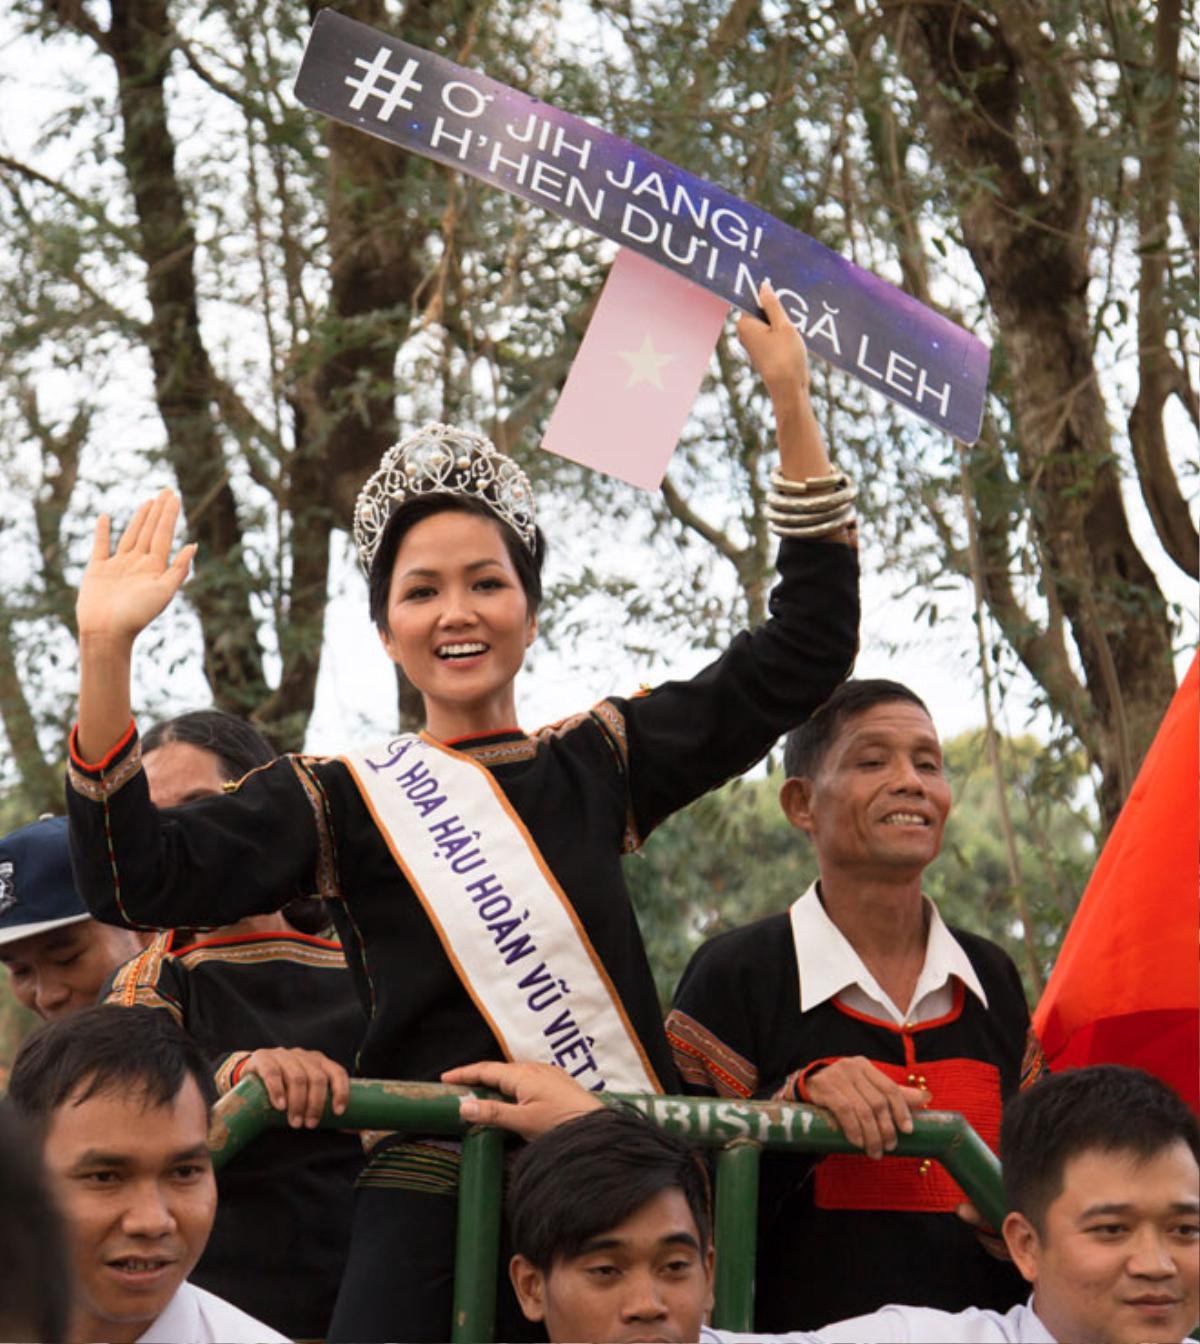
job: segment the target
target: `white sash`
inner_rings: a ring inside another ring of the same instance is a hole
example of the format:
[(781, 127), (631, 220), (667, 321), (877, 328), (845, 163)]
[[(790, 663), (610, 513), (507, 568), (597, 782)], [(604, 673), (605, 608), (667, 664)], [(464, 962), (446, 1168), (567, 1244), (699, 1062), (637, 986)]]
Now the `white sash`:
[(457, 975), (509, 1059), (554, 1062), (592, 1091), (661, 1092), (661, 1087), (608, 976), (568, 900), (525, 827), (489, 771), (470, 758), (422, 735), (406, 734), (375, 748), (342, 756), (392, 854), (422, 904)]

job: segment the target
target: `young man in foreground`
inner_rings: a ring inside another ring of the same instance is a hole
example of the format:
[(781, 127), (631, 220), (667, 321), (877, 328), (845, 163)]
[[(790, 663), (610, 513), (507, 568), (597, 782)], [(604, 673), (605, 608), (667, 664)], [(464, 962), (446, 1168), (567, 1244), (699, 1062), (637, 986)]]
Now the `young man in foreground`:
[(65, 1218), (76, 1273), (68, 1344), (169, 1341), (173, 1344), (285, 1340), (283, 1336), (216, 1296), (186, 1282), (204, 1248), (216, 1211), (216, 1190), (207, 1141), (210, 1107), (216, 1093), (204, 1057), (167, 1014), (141, 1007), (125, 1008), (110, 1005), (91, 1008), (44, 1028), (26, 1041), (14, 1062), (8, 1097), (39, 1140), (50, 1183)]
[[(1098, 1066), (1049, 1077), (1007, 1104), (1001, 1137), (1008, 1214), (1001, 1228), (1012, 1259), (1033, 1290), (1030, 1300), (1003, 1313), (973, 1308), (953, 1313), (917, 1306), (892, 1306), (807, 1333), (755, 1336), (712, 1330), (702, 1323), (712, 1303), (713, 1256), (704, 1176), (688, 1147), (631, 1114), (605, 1108), (556, 1071), (542, 1066), (492, 1064), (451, 1071), (446, 1081), (485, 1083), (515, 1095), (516, 1105), (471, 1099), (462, 1106), (465, 1117), (504, 1125), (528, 1136), (556, 1124), (518, 1157), (508, 1200), (515, 1253), (509, 1273), (528, 1317), (545, 1321), (551, 1341), (719, 1341), (776, 1339), (811, 1344), (902, 1341), (955, 1344), (1154, 1344), (1182, 1340), (1197, 1323), (1200, 1288), (1200, 1138), (1195, 1117), (1172, 1091), (1147, 1073), (1115, 1066)], [(848, 1256), (844, 1272), (852, 1279), (856, 1261)]]

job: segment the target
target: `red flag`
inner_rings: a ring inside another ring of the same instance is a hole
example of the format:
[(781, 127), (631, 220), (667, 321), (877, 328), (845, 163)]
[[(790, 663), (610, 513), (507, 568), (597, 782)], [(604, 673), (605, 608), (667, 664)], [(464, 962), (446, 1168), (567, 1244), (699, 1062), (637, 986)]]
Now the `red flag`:
[(658, 490), (698, 390), (730, 305), (706, 290), (634, 252), (623, 249), (617, 255), (543, 439), (542, 448), (617, 477), (645, 490)]
[(1050, 1069), (1106, 1062), (1142, 1067), (1170, 1084), (1200, 1112), (1200, 964), (1198, 960), (1197, 856), (1200, 844), (1196, 788), (1200, 774), (1200, 660), (1197, 656), (1174, 697), (1088, 883), (1033, 1019)]

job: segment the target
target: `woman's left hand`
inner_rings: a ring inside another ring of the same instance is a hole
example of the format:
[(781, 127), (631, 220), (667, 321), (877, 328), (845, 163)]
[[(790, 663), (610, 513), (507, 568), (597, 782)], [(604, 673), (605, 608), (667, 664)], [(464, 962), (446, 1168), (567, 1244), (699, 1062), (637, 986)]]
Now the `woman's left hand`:
[(805, 343), (786, 313), (780, 299), (768, 281), (763, 280), (758, 297), (767, 318), (766, 322), (745, 312), (738, 318), (737, 331), (739, 339), (773, 399), (780, 395), (800, 393), (807, 400), (809, 385), (809, 367)]
[(604, 1105), (595, 1095), (585, 1090), (560, 1068), (547, 1063), (528, 1061), (512, 1063), (482, 1061), (445, 1071), (440, 1077), (444, 1083), (491, 1087), (513, 1098), (511, 1102), (465, 1096), (460, 1099), (460, 1113), (464, 1119), (479, 1124), (498, 1125), (528, 1139), (534, 1138), (566, 1120)]
[(768, 318), (766, 322), (747, 314), (741, 315), (737, 323), (738, 336), (763, 380), (772, 401), (780, 456), (780, 470), (791, 481), (825, 476), (833, 472), (809, 396), (809, 364), (804, 341), (788, 317), (778, 296), (765, 280), (759, 290), (759, 300)]

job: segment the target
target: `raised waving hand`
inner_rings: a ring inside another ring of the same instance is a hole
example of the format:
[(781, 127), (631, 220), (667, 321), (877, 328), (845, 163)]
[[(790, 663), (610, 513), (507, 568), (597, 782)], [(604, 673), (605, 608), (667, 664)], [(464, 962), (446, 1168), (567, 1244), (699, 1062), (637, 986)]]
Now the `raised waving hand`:
[(96, 524), (92, 555), (81, 582), (76, 607), (81, 663), (80, 707), (77, 748), (86, 761), (98, 761), (123, 737), (130, 720), (130, 667), (132, 647), (137, 635), (167, 606), (186, 578), (196, 549), (195, 544), (184, 545), (172, 559), (170, 553), (180, 505), (173, 492), (166, 490), (141, 505), (113, 550), (109, 515), (102, 514)]
[(172, 561), (169, 557), (180, 502), (173, 493), (166, 489), (155, 498), (142, 503), (113, 551), (110, 546), (111, 523), (108, 514), (101, 514), (96, 523), (92, 555), (81, 582), (76, 608), (80, 639), (98, 637), (122, 639), (130, 643), (167, 605), (187, 577), (196, 545), (183, 546)]

